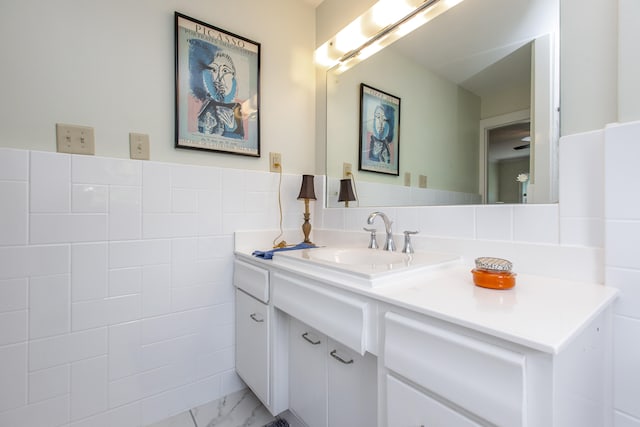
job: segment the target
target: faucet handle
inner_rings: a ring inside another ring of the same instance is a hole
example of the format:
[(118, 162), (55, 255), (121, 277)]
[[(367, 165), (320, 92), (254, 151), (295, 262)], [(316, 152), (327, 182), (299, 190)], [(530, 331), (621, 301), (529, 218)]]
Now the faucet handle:
[(404, 235), (405, 237), (404, 242), (404, 246), (402, 252), (410, 254), (415, 252), (414, 251), (413, 246), (412, 247), (410, 236), (419, 233), (419, 231), (404, 231)]
[(377, 230), (374, 228), (369, 228), (363, 227), (363, 230), (367, 231), (371, 233), (370, 238), (370, 240), (368, 248), (373, 249), (378, 249), (378, 246), (376, 238), (376, 234)]

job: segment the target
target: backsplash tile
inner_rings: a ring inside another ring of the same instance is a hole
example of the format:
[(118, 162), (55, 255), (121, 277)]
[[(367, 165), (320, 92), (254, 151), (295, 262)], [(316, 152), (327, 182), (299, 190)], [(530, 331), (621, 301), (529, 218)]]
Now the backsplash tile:
[(11, 203), (3, 202), (0, 207), (0, 245), (24, 245), (28, 243), (28, 186), (27, 182), (11, 181), (0, 181), (0, 199)]
[[(24, 342), (16, 345), (1, 346), (0, 349), (0, 379), (3, 386), (0, 389), (0, 411), (5, 411), (13, 408), (22, 407), (26, 404), (27, 385), (26, 378), (27, 346)], [(3, 418), (0, 412), (0, 424), (5, 425), (11, 425), (1, 423)]]
[(473, 206), (436, 206), (434, 207), (426, 207), (420, 208), (421, 232), (423, 234), (434, 236), (443, 236), (455, 238), (475, 238), (475, 210)]
[(97, 184), (127, 186), (141, 186), (142, 182), (142, 162), (121, 159), (93, 156), (71, 155), (71, 179), (74, 184)]
[(170, 165), (166, 164), (151, 162), (143, 162), (143, 201), (142, 205), (144, 213), (167, 213), (171, 212), (171, 169)]
[(108, 287), (108, 245), (105, 241), (104, 242), (91, 243), (75, 244), (71, 246), (71, 271), (72, 301), (74, 302), (107, 297)]
[(615, 313), (619, 315), (640, 319), (640, 269), (631, 269), (608, 266), (606, 269), (607, 285), (618, 288), (621, 292), (619, 297), (615, 304)]
[(604, 247), (604, 221), (600, 218), (566, 218), (560, 217), (560, 243), (564, 245), (571, 245), (591, 247)]
[[(0, 212), (13, 215), (11, 234), (0, 237), (0, 315), (7, 314), (0, 333), (0, 366), (11, 366), (11, 372), (0, 370), (0, 378), (12, 384), (11, 391), (0, 391), (0, 424), (26, 420), (34, 425), (45, 422), (76, 426), (146, 424), (246, 387), (233, 370), (234, 342), (234, 315), (232, 277), (233, 232), (237, 230), (276, 230), (271, 238), (277, 237), (282, 206), (282, 223), (290, 244), (302, 239), (304, 202), (297, 199), (301, 176), (130, 160), (0, 149), (0, 165), (14, 165), (0, 172), (0, 193), (15, 201), (12, 207), (0, 207)], [(533, 215), (517, 214), (512, 207), (498, 207), (499, 221), (478, 206), (381, 208), (394, 222), (393, 231), (400, 236), (403, 230), (420, 230), (420, 243), (441, 245), (461, 238), (477, 247), (497, 241), (557, 242), (557, 207), (545, 207)], [(324, 209), (324, 177), (315, 177), (317, 201), (310, 201), (312, 229), (355, 230), (365, 246), (369, 237), (362, 229), (374, 208)], [(538, 220), (555, 232), (541, 233), (536, 229)], [(282, 177), (281, 204), (278, 200), (278, 186)], [(513, 219), (513, 231), (503, 225)], [(374, 225), (383, 234), (377, 219)]]
[(531, 205), (527, 206), (521, 205), (517, 205), (513, 207), (514, 217), (514, 240), (526, 242), (555, 244), (559, 244), (559, 224), (558, 205)]
[(480, 239), (495, 240), (513, 240), (514, 219), (513, 206), (509, 205), (496, 205), (494, 206), (488, 206), (481, 209), (476, 209), (476, 238)]
[(635, 220), (640, 219), (640, 199), (638, 195), (636, 182), (630, 181), (631, 171), (637, 170), (637, 163), (640, 158), (640, 145), (638, 141), (640, 134), (640, 122), (628, 124), (608, 126), (605, 130), (606, 139), (605, 158), (605, 166), (607, 173), (605, 188), (605, 195), (607, 219), (612, 220), (630, 219)]
[(142, 235), (141, 207), (142, 203), (141, 187), (132, 187), (110, 186), (109, 193), (108, 240), (131, 240), (140, 239)]
[(0, 313), (0, 346), (8, 344), (13, 344), (26, 341), (28, 336), (28, 314), (27, 310), (21, 310), (17, 311), (13, 311)]
[(24, 278), (14, 279), (0, 280), (0, 312), (19, 310), (27, 309), (28, 305), (28, 279)]
[(107, 355), (95, 358), (82, 360), (71, 364), (71, 401), (70, 416), (71, 420), (77, 420), (103, 411), (107, 409), (107, 373), (108, 369), (107, 360)]
[(56, 367), (35, 371), (28, 374), (28, 388), (29, 392), (28, 399), (28, 403), (34, 403), (56, 397), (65, 395), (70, 393), (70, 365), (61, 365)]
[[(559, 143), (559, 198), (562, 202), (560, 206), (560, 217), (598, 218), (602, 220), (604, 213), (604, 166), (604, 130), (599, 130), (590, 132), (562, 137)], [(577, 192), (576, 189), (584, 189)]]
[(71, 159), (69, 155), (54, 153), (31, 151), (30, 156), (30, 211), (33, 213), (66, 213), (70, 212), (71, 202), (71, 184), (70, 180), (71, 172)]
[(10, 180), (25, 181), (29, 180), (29, 151), (5, 148), (0, 148), (0, 180)]
[(29, 338), (34, 339), (41, 338), (68, 333), (70, 330), (70, 275), (57, 275), (55, 276), (48, 276), (34, 277), (30, 279), (29, 288)]
[(606, 248), (605, 261), (607, 266), (637, 269), (640, 269), (640, 258), (637, 253), (637, 245), (640, 240), (640, 220), (636, 221), (625, 221), (607, 220), (606, 225), (607, 234), (606, 237)]
[[(250, 226), (274, 228), (278, 220), (276, 174), (53, 153), (0, 149), (0, 196), (11, 201), (0, 208), (3, 220), (0, 226), (0, 379), (5, 386), (0, 392), (0, 425), (139, 425), (146, 421), (152, 422), (245, 387), (233, 369), (234, 342), (232, 268), (233, 230)], [(301, 202), (289, 203), (284, 196), (283, 219), (287, 222), (287, 208), (295, 211), (297, 224), (302, 210)], [(291, 187), (298, 177), (285, 177), (283, 184)], [(224, 228), (223, 210), (234, 217)], [(223, 195), (236, 201), (225, 208)]]
[(109, 187), (104, 185), (80, 184), (72, 184), (72, 212), (79, 213), (107, 213), (108, 209), (109, 195)]

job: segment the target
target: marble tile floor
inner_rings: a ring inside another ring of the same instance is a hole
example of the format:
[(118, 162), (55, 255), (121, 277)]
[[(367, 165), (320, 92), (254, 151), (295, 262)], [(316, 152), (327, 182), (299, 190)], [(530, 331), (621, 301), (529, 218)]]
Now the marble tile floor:
[[(250, 390), (247, 388), (219, 399), (189, 410), (146, 427), (262, 427), (276, 420)], [(303, 423), (290, 413), (286, 412), (277, 418), (286, 419), (290, 427), (304, 427)]]

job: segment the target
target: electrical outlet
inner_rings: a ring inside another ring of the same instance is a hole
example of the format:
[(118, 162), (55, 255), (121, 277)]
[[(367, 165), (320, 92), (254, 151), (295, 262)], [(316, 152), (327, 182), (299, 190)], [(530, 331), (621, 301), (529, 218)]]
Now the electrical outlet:
[(411, 173), (409, 172), (405, 172), (404, 177), (404, 185), (407, 186), (411, 186)]
[(427, 176), (425, 175), (419, 175), (419, 188), (427, 188)]
[(344, 162), (343, 165), (343, 178), (348, 178), (351, 176), (352, 172), (352, 164), (350, 163)]
[(281, 170), (281, 153), (271, 152), (269, 153), (270, 167), (270, 172), (280, 172)]
[(57, 152), (74, 154), (95, 155), (95, 150), (94, 129), (91, 127), (56, 123), (56, 142)]
[(149, 160), (150, 158), (150, 148), (149, 137), (147, 134), (135, 133), (129, 133), (130, 155), (130, 159)]

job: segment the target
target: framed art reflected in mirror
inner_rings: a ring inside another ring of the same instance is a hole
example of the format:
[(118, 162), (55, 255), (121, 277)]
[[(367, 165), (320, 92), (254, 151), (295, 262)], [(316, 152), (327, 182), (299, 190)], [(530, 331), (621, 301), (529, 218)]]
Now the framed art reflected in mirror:
[(360, 115), (359, 170), (399, 176), (400, 116), (400, 98), (369, 86), (363, 83), (360, 86)]

